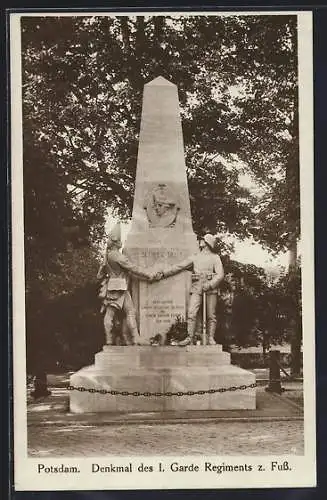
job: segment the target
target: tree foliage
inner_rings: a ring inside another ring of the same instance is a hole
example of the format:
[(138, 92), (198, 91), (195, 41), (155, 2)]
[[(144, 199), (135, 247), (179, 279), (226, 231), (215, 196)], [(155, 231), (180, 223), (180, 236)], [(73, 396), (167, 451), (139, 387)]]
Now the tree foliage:
[[(25, 167), (27, 171), (31, 156), (37, 149), (41, 161), (33, 162), (34, 175), (39, 177), (50, 164), (58, 181), (48, 186), (48, 192), (56, 201), (61, 196), (76, 218), (87, 221), (87, 226), (99, 230), (108, 206), (123, 218), (131, 216), (143, 88), (144, 84), (160, 74), (178, 85), (183, 119), (184, 138), (194, 227), (199, 231), (205, 227), (212, 231), (228, 231), (242, 238), (250, 235), (275, 250), (285, 249), (290, 231), (298, 232), (298, 213), (290, 205), (298, 206), (297, 173), (297, 125), (296, 16), (200, 16), (68, 17), (22, 18), (25, 145)], [(260, 200), (239, 184), (239, 174), (247, 170), (264, 188), (265, 194)], [(30, 191), (26, 191), (27, 204), (36, 206), (30, 198)], [(287, 183), (286, 172), (289, 164), (292, 181)], [(293, 186), (292, 198), (288, 196), (289, 185)]]
[(290, 329), (290, 319), (297, 319), (299, 312), (297, 300), (300, 295), (300, 273), (298, 272), (296, 278), (289, 279), (288, 274), (283, 274), (276, 279), (270, 281), (264, 269), (251, 264), (242, 264), (236, 261), (225, 261), (226, 277), (220, 288), (220, 296), (218, 312), (218, 320), (216, 336), (218, 341), (224, 343), (227, 348), (234, 344), (239, 347), (262, 346), (264, 354), (273, 345), (291, 341), (292, 333)]
[[(60, 298), (67, 287), (67, 276), (79, 283), (81, 291), (88, 283), (79, 281), (79, 271), (74, 258), (81, 258), (82, 272), (92, 281), (89, 271), (95, 264), (95, 255), (79, 256), (80, 249), (102, 238), (107, 210), (124, 219), (130, 218), (132, 208), (143, 90), (144, 84), (160, 75), (175, 83), (179, 90), (187, 170), (194, 228), (196, 232), (230, 233), (242, 239), (250, 236), (274, 252), (294, 247), (299, 236), (299, 174), (297, 96), (297, 28), (295, 15), (225, 16), (86, 16), (22, 17), (23, 130), (26, 281), (29, 294), (29, 314), (32, 323), (39, 313), (41, 300)], [(249, 175), (257, 187), (256, 191), (248, 188), (240, 181), (243, 174)], [(67, 242), (73, 246), (74, 259), (67, 249)], [(71, 297), (78, 292), (68, 286)]]

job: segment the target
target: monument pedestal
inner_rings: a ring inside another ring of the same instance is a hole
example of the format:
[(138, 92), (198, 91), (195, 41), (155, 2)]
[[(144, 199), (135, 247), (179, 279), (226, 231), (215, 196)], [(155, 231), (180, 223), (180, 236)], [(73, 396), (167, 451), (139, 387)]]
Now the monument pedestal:
[[(235, 386), (255, 384), (255, 374), (230, 364), (230, 354), (222, 351), (222, 345), (214, 346), (104, 346), (103, 350), (95, 355), (95, 363), (76, 372), (70, 378), (70, 384), (76, 387), (80, 386), (88, 389), (136, 392), (182, 392), (224, 388)], [(176, 396), (152, 396), (114, 395), (72, 390), (70, 394), (70, 411), (74, 413), (107, 412), (156, 412), (186, 410), (209, 410), (256, 409), (256, 396), (255, 387), (242, 390), (230, 391), (219, 393)]]
[[(94, 412), (157, 412), (181, 410), (254, 409), (256, 405), (255, 388), (206, 394), (165, 396), (159, 394), (168, 392), (179, 393), (252, 385), (255, 381), (255, 375), (230, 364), (230, 355), (222, 351), (222, 346), (151, 346), (151, 337), (159, 335), (164, 341), (169, 330), (179, 321), (187, 321), (187, 316), (191, 279), (192, 256), (199, 251), (196, 235), (193, 230), (186, 170), (184, 147), (177, 86), (159, 76), (144, 86), (144, 90), (131, 229), (124, 244), (124, 254), (135, 265), (153, 272), (174, 268), (178, 263), (184, 270), (173, 276), (152, 283), (132, 278), (131, 294), (138, 322), (141, 346), (126, 347), (106, 346), (95, 357), (95, 364), (82, 369), (70, 377), (71, 386), (90, 389), (136, 393), (155, 393), (159, 395), (124, 395), (72, 390), (70, 394), (70, 410), (75, 413)], [(210, 275), (213, 270), (211, 264), (207, 270)]]

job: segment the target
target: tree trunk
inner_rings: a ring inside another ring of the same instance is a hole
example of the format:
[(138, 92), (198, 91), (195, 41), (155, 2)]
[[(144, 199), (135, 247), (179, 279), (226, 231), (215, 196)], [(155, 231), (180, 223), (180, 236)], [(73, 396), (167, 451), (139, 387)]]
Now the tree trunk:
[(136, 23), (136, 36), (135, 34), (136, 42), (136, 53), (140, 53), (140, 54), (144, 51), (144, 47), (143, 46), (146, 41), (145, 32), (145, 21), (144, 16), (137, 16)]
[(127, 53), (129, 56), (131, 51), (130, 40), (130, 32), (128, 24), (128, 17), (122, 16), (120, 19), (120, 24), (122, 37), (123, 39), (124, 49)]
[[(290, 131), (292, 138), (289, 150), (289, 156), (286, 168), (287, 201), (287, 211), (289, 234), (289, 241), (288, 248), (289, 252), (288, 285), (289, 305), (290, 303), (289, 311), (291, 354), (291, 376), (299, 376), (301, 371), (301, 354), (302, 332), (302, 318), (297, 280), (298, 263), (297, 260), (297, 243), (300, 236), (300, 187), (299, 150), (299, 129), (298, 88), (296, 88), (294, 94), (294, 113)], [(297, 31), (293, 31), (292, 42), (297, 52), (298, 41), (297, 36)]]
[(130, 71), (129, 81), (133, 88), (140, 92), (143, 90), (144, 80), (143, 82), (142, 71), (140, 56), (140, 47), (139, 43), (136, 43), (135, 40), (136, 36), (140, 38), (140, 30), (143, 26), (144, 29), (144, 23), (140, 20), (133, 24), (136, 29), (136, 34), (131, 32), (130, 25), (132, 22), (129, 23), (128, 17), (122, 16), (120, 19), (120, 25), (123, 42), (124, 50), (126, 54), (126, 61)]
[(156, 61), (156, 70), (157, 76), (167, 76), (166, 73), (167, 69), (164, 63), (164, 50), (162, 46), (164, 30), (165, 20), (163, 16), (156, 16), (153, 18), (154, 26), (154, 54)]
[(294, 235), (290, 243), (289, 250), (289, 266), (288, 273), (289, 277), (290, 321), (290, 333), (291, 355), (291, 375), (294, 377), (299, 377), (301, 373), (301, 355), (302, 333), (301, 315), (300, 306), (297, 293), (292, 284), (296, 278), (297, 266), (297, 237)]

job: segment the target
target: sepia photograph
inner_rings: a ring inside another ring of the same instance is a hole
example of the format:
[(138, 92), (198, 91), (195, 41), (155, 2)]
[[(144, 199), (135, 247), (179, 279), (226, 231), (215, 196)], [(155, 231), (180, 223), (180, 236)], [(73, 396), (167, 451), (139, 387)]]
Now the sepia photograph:
[(313, 209), (312, 24), (311, 12), (164, 12), (108, 13), (68, 12), (10, 14), (12, 235), (15, 489), (19, 490), (221, 488), (315, 486), (315, 366)]

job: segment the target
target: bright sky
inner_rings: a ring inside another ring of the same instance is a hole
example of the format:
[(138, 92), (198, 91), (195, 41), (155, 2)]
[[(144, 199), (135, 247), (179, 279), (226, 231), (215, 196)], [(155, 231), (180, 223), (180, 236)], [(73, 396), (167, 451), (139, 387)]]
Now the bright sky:
[[(273, 255), (265, 249), (258, 243), (253, 240), (249, 239), (242, 241), (234, 237), (229, 235), (225, 237), (220, 234), (219, 237), (225, 241), (234, 245), (234, 252), (229, 256), (233, 259), (245, 264), (253, 264), (268, 271), (275, 271), (282, 266), (287, 268), (289, 256), (287, 252), (278, 254), (277, 256)], [(239, 184), (255, 192), (260, 196), (261, 189), (255, 182), (253, 178), (240, 167)], [(122, 243), (124, 244), (130, 227), (130, 223), (121, 223), (122, 239)], [(108, 232), (111, 226), (116, 223), (114, 218), (109, 212), (107, 221), (106, 232)]]
[[(288, 263), (288, 253), (280, 254), (276, 257), (271, 255), (267, 250), (263, 249), (261, 245), (249, 239), (242, 241), (236, 239), (229, 236), (230, 237), (226, 237), (226, 241), (233, 242), (235, 250), (231, 255), (231, 258), (245, 264), (253, 264), (259, 267), (262, 267), (268, 271), (278, 269), (279, 266), (287, 267)], [(126, 239), (130, 226), (130, 222), (128, 223), (122, 223), (121, 227), (122, 240), (123, 246)], [(106, 230), (106, 234), (116, 222), (111, 216), (107, 221)]]
[(280, 253), (277, 257), (273, 256), (259, 244), (249, 239), (244, 241), (234, 241), (235, 248), (235, 252), (231, 255), (231, 258), (240, 262), (248, 264), (254, 264), (260, 267), (267, 269), (272, 269), (276, 268), (280, 266), (287, 267), (289, 258), (288, 253)]

